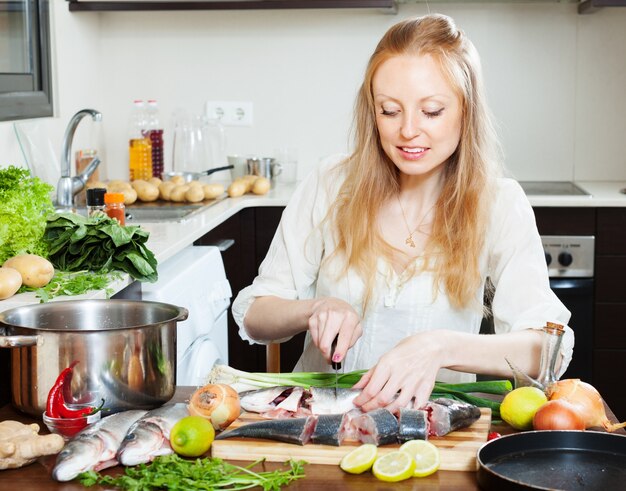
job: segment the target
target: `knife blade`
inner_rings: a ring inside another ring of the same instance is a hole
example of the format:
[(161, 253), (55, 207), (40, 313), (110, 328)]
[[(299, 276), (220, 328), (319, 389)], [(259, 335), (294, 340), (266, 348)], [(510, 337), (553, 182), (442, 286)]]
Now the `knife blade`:
[(331, 345), (331, 366), (335, 372), (335, 385), (334, 390), (335, 398), (337, 399), (338, 377), (338, 372), (341, 368), (341, 362), (336, 362), (332, 361), (336, 347), (338, 336), (336, 336)]

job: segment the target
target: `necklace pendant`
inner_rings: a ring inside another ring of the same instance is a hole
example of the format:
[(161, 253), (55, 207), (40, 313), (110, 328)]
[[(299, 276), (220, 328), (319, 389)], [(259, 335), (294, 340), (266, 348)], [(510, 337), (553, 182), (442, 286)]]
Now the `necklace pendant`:
[(405, 241), (405, 244), (409, 245), (410, 247), (415, 248), (416, 246), (414, 241), (413, 240), (412, 235), (413, 234), (409, 235)]

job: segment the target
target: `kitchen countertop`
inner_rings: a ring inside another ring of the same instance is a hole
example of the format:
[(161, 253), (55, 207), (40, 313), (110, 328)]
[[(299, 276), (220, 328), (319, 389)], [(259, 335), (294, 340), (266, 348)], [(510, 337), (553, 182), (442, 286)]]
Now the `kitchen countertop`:
[[(170, 221), (157, 223), (144, 223), (140, 225), (151, 234), (147, 245), (155, 255), (158, 262), (163, 263), (226, 220), (246, 207), (273, 207), (286, 206), (298, 183), (278, 183), (265, 195), (260, 196), (249, 194), (236, 198), (224, 197), (207, 205), (206, 209), (194, 214), (181, 222)], [(591, 195), (589, 196), (528, 196), (532, 206), (541, 207), (626, 207), (626, 194), (620, 193), (620, 189), (626, 189), (626, 181), (583, 181), (574, 183)], [(39, 302), (33, 293), (23, 293), (0, 302), (0, 311)], [(70, 299), (100, 299), (106, 297), (105, 292), (101, 290), (74, 297), (58, 297), (52, 301), (61, 301)], [(121, 279), (109, 285), (114, 292), (119, 292), (133, 281), (125, 274)]]

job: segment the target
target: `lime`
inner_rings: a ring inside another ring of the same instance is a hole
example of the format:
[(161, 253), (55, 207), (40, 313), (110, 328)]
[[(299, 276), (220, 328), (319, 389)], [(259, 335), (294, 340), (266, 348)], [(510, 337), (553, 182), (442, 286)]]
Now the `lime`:
[(424, 477), (434, 473), (439, 469), (440, 463), (440, 458), (439, 449), (430, 442), (422, 440), (412, 440), (404, 443), (399, 449), (409, 454), (414, 458), (416, 465), (413, 475), (415, 477)]
[(373, 444), (363, 444), (346, 454), (342, 459), (340, 463), (340, 468), (346, 472), (353, 474), (360, 474), (370, 469), (377, 457), (377, 447)]
[(393, 451), (376, 459), (373, 465), (372, 470), (374, 476), (380, 480), (388, 482), (395, 482), (405, 480), (412, 477), (416, 464), (415, 460), (409, 453), (402, 451)]
[(179, 455), (189, 457), (197, 457), (202, 455), (208, 451), (214, 439), (215, 431), (210, 421), (200, 416), (187, 416), (178, 421), (172, 428), (170, 435), (170, 443), (173, 450)]
[(532, 429), (533, 418), (538, 409), (547, 402), (547, 398), (543, 391), (535, 387), (526, 386), (528, 387), (520, 387), (508, 393), (504, 398), (500, 407), (500, 412), (502, 419), (514, 428), (520, 430), (527, 430)]

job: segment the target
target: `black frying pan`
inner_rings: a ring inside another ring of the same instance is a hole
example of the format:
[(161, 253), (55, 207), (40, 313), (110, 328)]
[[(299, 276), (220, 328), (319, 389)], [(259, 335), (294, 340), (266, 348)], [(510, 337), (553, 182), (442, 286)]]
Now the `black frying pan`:
[(605, 491), (626, 489), (626, 436), (592, 431), (530, 431), (503, 436), (489, 442), (478, 451), (478, 483), (482, 489), (499, 491), (537, 489), (548, 490), (592, 490)]

